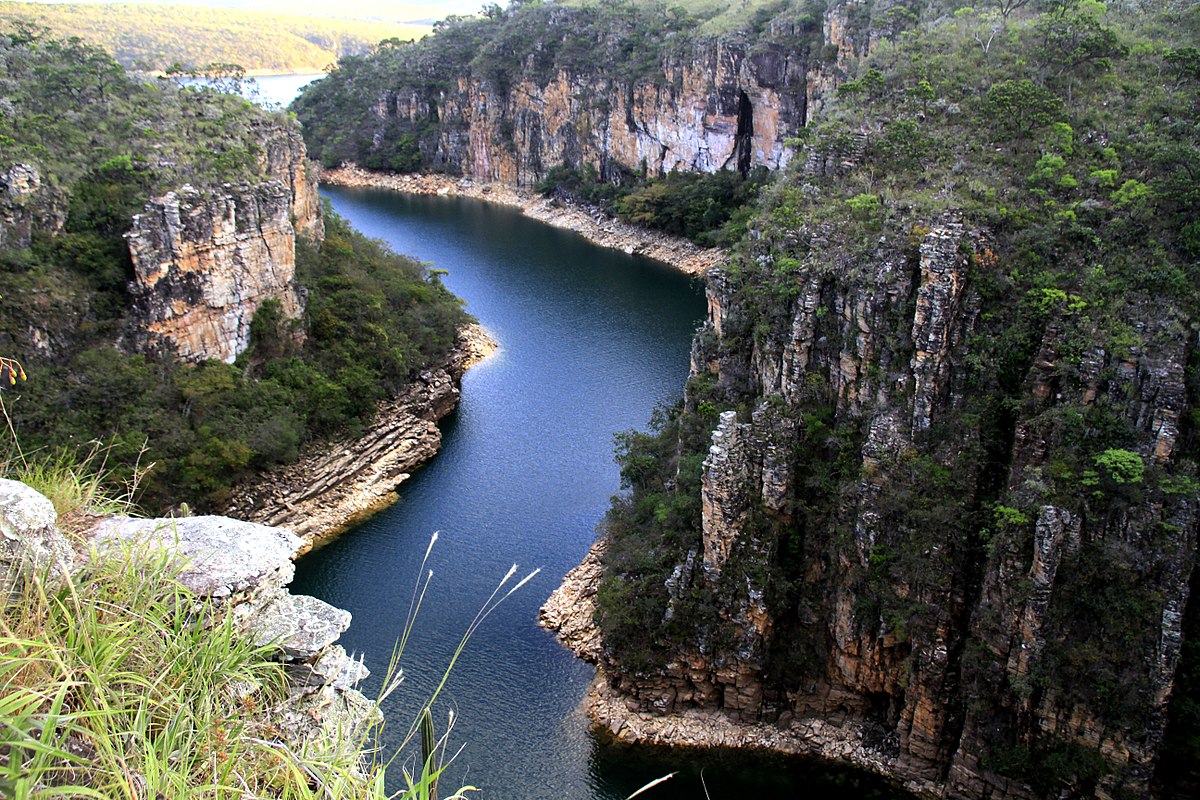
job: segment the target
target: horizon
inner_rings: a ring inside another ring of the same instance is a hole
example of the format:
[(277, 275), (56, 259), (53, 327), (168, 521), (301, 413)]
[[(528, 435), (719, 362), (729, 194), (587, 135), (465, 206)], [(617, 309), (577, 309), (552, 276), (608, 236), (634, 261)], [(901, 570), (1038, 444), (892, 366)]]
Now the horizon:
[(390, 2), (386, 0), (345, 0), (333, 9), (322, 0), (15, 0), (39, 5), (178, 5), (242, 11), (256, 11), (341, 19), (376, 20), (403, 22), (434, 21), (456, 14), (470, 14), (478, 12), (485, 4), (482, 0), (406, 0), (402, 2)]

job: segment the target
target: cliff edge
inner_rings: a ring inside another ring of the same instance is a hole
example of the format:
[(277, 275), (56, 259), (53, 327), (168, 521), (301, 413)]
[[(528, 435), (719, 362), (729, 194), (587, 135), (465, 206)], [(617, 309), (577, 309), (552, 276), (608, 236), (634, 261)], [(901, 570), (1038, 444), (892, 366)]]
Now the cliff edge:
[[(368, 727), (378, 722), (379, 710), (354, 687), (369, 674), (362, 662), (349, 656), (335, 641), (350, 624), (350, 614), (314, 598), (291, 594), (286, 588), (294, 573), (293, 561), (301, 541), (289, 531), (217, 516), (150, 519), (109, 516), (88, 518), (84, 534), (75, 529), (68, 538), (59, 528), (54, 506), (46, 497), (18, 481), (0, 479), (0, 594), (7, 603), (32, 582), (51, 594), (109, 563), (131, 558), (150, 574), (160, 569), (163, 581), (181, 586), (190, 599), (191, 617), (216, 637), (228, 634), (273, 651), (287, 686), (274, 692), (265, 673), (259, 683), (244, 678), (233, 686), (242, 720), (226, 720), (230, 736), (253, 736), (257, 745), (278, 752), (312, 756), (321, 752), (354, 763)], [(70, 771), (53, 779), (59, 781), (100, 779), (99, 754), (91, 743), (78, 737), (67, 718), (61, 718), (62, 730), (46, 733), (42, 743), (56, 743), (63, 737), (74, 755)], [(130, 760), (125, 778), (142, 787), (164, 776), (139, 774), (143, 765)], [(115, 596), (104, 599), (111, 615), (142, 611), (120, 606), (133, 598)], [(121, 651), (121, 642), (92, 642), (92, 646)], [(154, 654), (128, 655), (130, 671), (136, 659)], [(230, 676), (214, 676), (218, 686)], [(28, 655), (13, 651), (12, 658)]]
[[(1196, 16), (1163, 7), (1150, 16), (1081, 4), (996, 18), (964, 8), (950, 18), (923, 7), (903, 35), (864, 58), (805, 130), (798, 155), (771, 188), (728, 262), (707, 273), (708, 318), (694, 341), (684, 401), (650, 433), (626, 436), (618, 453), (627, 494), (615, 499), (587, 566), (571, 575), (546, 617), (601, 667), (588, 707), (598, 725), (620, 739), (668, 744), (735, 745), (819, 754), (873, 769), (924, 795), (961, 798), (1189, 797), (1197, 787), (1197, 550), (1200, 533), (1198, 329), (1196, 192), (1179, 182), (1174, 152), (1196, 153), (1197, 139), (1164, 122), (1163, 111), (1196, 108), (1200, 81), (1169, 66), (1185, 44), (1166, 29), (1195, 33)], [(1078, 61), (1057, 45), (1087, 30), (1094, 60)]]

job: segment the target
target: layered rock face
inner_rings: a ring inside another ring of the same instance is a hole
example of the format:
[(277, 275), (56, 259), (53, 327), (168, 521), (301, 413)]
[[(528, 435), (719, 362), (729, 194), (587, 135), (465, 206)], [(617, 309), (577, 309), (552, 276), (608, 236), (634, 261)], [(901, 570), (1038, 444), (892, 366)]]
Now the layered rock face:
[(315, 178), (308, 172), (303, 143), (294, 128), (270, 128), (260, 133), (260, 166), (264, 179), (258, 183), (199, 188), (186, 186), (150, 201), (142, 214), (136, 215), (127, 238), (133, 269), (134, 320), (125, 342), (135, 350), (167, 350), (188, 361), (215, 359), (230, 362), (248, 345), (252, 315), (265, 300), (277, 300), (286, 318), (297, 318), (304, 304), (295, 280), (295, 235), (319, 238), (324, 235)]
[[(574, 631), (571, 636), (603, 669), (591, 701), (593, 716), (616, 736), (636, 741), (761, 746), (842, 758), (898, 778), (915, 790), (958, 797), (1030, 798), (1047, 790), (1019, 780), (1043, 763), (1070, 792), (1148, 794), (1180, 648), (1200, 520), (1194, 481), (1179, 473), (1180, 422), (1191, 406), (1185, 375), (1197, 345), (1194, 334), (1178, 336), (1185, 312), (1170, 307), (1136, 311), (1142, 344), (1121, 353), (1093, 340), (1068, 362), (1063, 317), (1050, 316), (1011, 402), (999, 411), (980, 395), (969, 361), (990, 321), (979, 287), (990, 266), (986, 235), (947, 213), (907, 243), (882, 237), (869, 253), (832, 252), (817, 232), (811, 250), (838, 266), (797, 270), (776, 278), (774, 299), (742, 289), (771, 269), (772, 242), (754, 248), (755, 278), (720, 271), (709, 274), (709, 319), (693, 347), (693, 370), (744, 409), (722, 413), (702, 469), (702, 536), (665, 580), (671, 599), (663, 624), (690, 591), (708, 598), (709, 613), (652, 668), (625, 666), (619, 654)], [(1063, 489), (1072, 439), (1101, 424), (1121, 428), (1136, 445), (1082, 463), (1085, 491)], [(1105, 470), (1105, 458), (1123, 458), (1146, 472), (1124, 482)]]
[[(794, 151), (784, 141), (797, 133), (843, 76), (850, 59), (866, 52), (873, 42), (863, 2), (835, 2), (827, 8), (779, 6), (782, 14), (751, 36), (703, 36), (685, 27), (668, 34), (662, 10), (600, 18), (590, 9), (534, 7), (511, 10), (491, 27), (483, 20), (440, 33), (427, 42), (378, 54), (373, 62), (347, 66), (297, 105), (311, 143), (327, 166), (349, 158), (371, 167), (402, 170), (427, 169), (531, 187), (557, 165), (591, 166), (606, 180), (620, 182), (635, 172), (659, 177), (672, 171), (703, 172), (784, 167)], [(360, 93), (364, 85), (376, 86), (369, 109), (357, 108), (353, 142), (341, 132), (319, 133), (338, 102), (336, 92)], [(677, 43), (661, 47), (650, 39), (664, 36)]]
[(298, 462), (278, 468), (237, 487), (225, 512), (260, 523), (286, 526), (302, 539), (301, 554), (332, 538), (349, 526), (394, 500), (397, 488), (440, 450), (441, 436), (438, 421), (457, 407), (463, 371), (495, 350), (496, 345), (477, 324), (462, 330), (457, 347), (441, 366), (425, 371), (396, 397), (381, 402), (367, 430), (360, 435), (321, 442), (305, 448)]
[(381, 120), (393, 117), (415, 120), (436, 118), (440, 129), (431, 161), (437, 166), (480, 179), (531, 185), (543, 178), (549, 168), (560, 163), (597, 165), (615, 175), (618, 168), (660, 175), (673, 170), (711, 172), (722, 169), (778, 168), (786, 163), (791, 153), (782, 140), (803, 127), (808, 104), (807, 66), (780, 49), (751, 54), (747, 46), (714, 41), (661, 65), (666, 80), (657, 82), (621, 83), (601, 73), (582, 74), (559, 71), (546, 83), (528, 77), (506, 91), (487, 81), (463, 78), (452, 91), (436, 98), (388, 91), (376, 106)]

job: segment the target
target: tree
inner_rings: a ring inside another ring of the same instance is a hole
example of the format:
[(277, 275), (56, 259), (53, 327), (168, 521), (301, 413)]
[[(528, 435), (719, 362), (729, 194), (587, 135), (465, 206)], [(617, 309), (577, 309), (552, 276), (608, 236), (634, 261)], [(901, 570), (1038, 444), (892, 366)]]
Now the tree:
[(1022, 141), (1035, 130), (1045, 126), (1056, 120), (1063, 108), (1063, 101), (1047, 89), (1028, 79), (1000, 81), (991, 87), (984, 103), (984, 113), (1002, 134)]
[(1126, 50), (1114, 30), (1103, 26), (1101, 21), (1106, 12), (1106, 6), (1095, 0), (1082, 0), (1069, 5), (1062, 3), (1054, 13), (1045, 14), (1037, 21), (1036, 30), (1042, 39), (1037, 54), (1044, 72), (1056, 77), (1068, 71), (1081, 71), (1085, 70), (1102, 72), (1111, 69), (1112, 59), (1124, 55)]
[(993, 4), (1001, 16), (1005, 23), (1012, 12), (1028, 5), (1031, 0), (994, 0)]

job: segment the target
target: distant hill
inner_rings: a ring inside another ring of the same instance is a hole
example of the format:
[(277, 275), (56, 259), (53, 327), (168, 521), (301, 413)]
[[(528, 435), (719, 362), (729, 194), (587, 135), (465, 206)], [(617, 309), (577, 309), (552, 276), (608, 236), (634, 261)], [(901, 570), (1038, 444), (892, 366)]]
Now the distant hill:
[(177, 62), (186, 68), (197, 68), (212, 63), (235, 63), (254, 73), (319, 71), (342, 56), (363, 54), (382, 39), (417, 39), (430, 31), (428, 24), (356, 20), (180, 5), (110, 4), (55, 4), (0, 2), (0, 20), (22, 21), (45, 27), (62, 36), (77, 36), (110, 52), (124, 67), (163, 70)]

